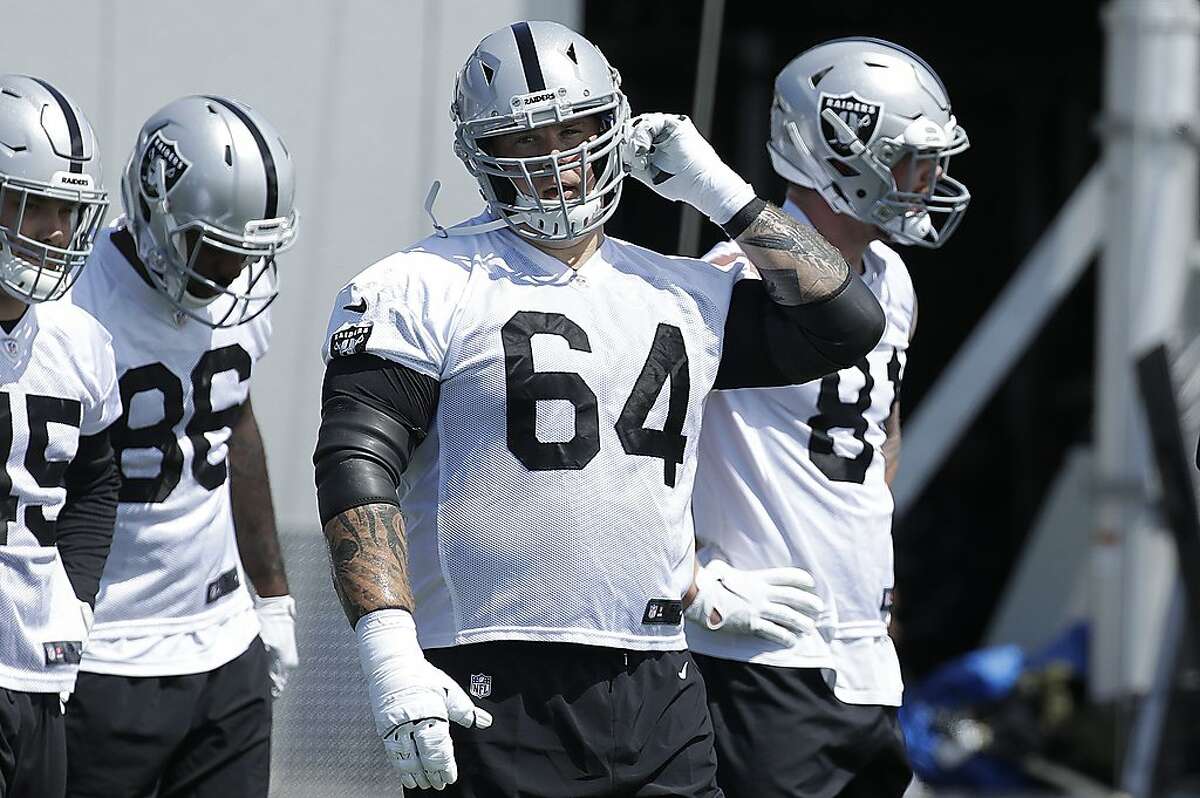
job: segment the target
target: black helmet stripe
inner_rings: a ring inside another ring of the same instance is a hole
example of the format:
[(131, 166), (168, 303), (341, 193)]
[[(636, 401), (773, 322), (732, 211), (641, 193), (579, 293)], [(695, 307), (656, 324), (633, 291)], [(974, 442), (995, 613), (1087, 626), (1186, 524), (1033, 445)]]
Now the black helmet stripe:
[(527, 86), (530, 92), (544, 91), (546, 87), (539, 59), (528, 22), (519, 22), (512, 25), (512, 30), (517, 44)]
[(81, 130), (77, 116), (67, 100), (53, 85), (41, 79), (30, 76), (33, 80), (45, 88), (55, 99), (65, 119), (70, 139), (71, 154), (69, 170), (72, 173), (82, 173), (84, 154)]
[(218, 103), (232, 112), (244, 123), (252, 135), (259, 149), (263, 161), (266, 178), (266, 207), (263, 219), (275, 219), (278, 214), (278, 180), (274, 158), (266, 141), (261, 132), (246, 113), (234, 103), (221, 97), (209, 96), (208, 99)]

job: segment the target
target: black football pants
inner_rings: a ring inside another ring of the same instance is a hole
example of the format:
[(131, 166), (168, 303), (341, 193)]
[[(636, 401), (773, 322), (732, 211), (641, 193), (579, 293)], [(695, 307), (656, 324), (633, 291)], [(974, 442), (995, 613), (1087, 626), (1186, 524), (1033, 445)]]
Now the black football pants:
[(0, 798), (63, 798), (66, 782), (66, 752), (63, 714), (58, 694), (26, 693), (0, 688)]
[(267, 655), (261, 641), (256, 637), (245, 653), (215, 670), (206, 673), (164, 677), (132, 677), (79, 673), (76, 690), (67, 705), (68, 795), (73, 798), (266, 798), (268, 793), (272, 710)]
[(895, 707), (845, 704), (835, 697), (818, 669), (773, 667), (694, 654), (705, 677), (718, 754), (718, 781), (728, 798), (901, 798), (912, 777)]
[(708, 713), (703, 682), (687, 651), (639, 652), (562, 643), (504, 641), (427, 650), (426, 657), (459, 683), (477, 705), (493, 714), (494, 724), (488, 729), (467, 729), (450, 724), (459, 774), (457, 782), (438, 795), (478, 798), (587, 798), (593, 796), (677, 796), (681, 798), (719, 798), (712, 728)]

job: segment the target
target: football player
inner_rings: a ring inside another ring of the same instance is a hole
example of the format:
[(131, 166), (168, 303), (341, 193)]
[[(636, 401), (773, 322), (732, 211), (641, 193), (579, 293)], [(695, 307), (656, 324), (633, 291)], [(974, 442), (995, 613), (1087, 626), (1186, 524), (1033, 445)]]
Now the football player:
[(292, 244), (296, 233), (293, 162), (278, 133), (260, 114), (238, 101), (214, 96), (189, 96), (167, 104), (143, 125), (122, 178), (123, 216), (101, 234), (87, 270), (70, 294), (73, 301), (97, 317), (113, 335), (124, 414), (114, 429), (113, 441), (122, 478), (114, 543), (100, 590), (93, 633), (83, 659), (79, 688), (68, 709), (69, 793), (74, 796), (150, 795), (265, 796), (268, 788), (271, 703), (297, 661), (293, 627), (294, 610), (279, 549), (262, 443), (249, 395), (251, 370), (267, 349), (271, 328), (267, 309), (276, 294), (276, 256)]
[[(948, 175), (949, 158), (968, 147), (967, 135), (954, 117), (944, 84), (926, 63), (906, 49), (876, 39), (852, 38), (824, 43), (799, 55), (777, 77), (768, 151), (775, 170), (789, 182), (784, 211), (831, 241), (882, 304), (887, 322), (883, 337), (871, 351), (815, 383), (750, 390), (717, 388), (706, 406), (693, 508), (699, 553), (698, 594), (688, 610), (687, 639), (707, 680), (720, 764), (719, 781), (729, 797), (901, 796), (911, 777), (896, 716), (902, 691), (899, 663), (887, 629), (893, 584), (890, 483), (898, 465), (900, 385), (917, 314), (912, 282), (901, 257), (884, 242), (938, 248), (956, 228), (970, 200), (965, 186)], [(790, 623), (785, 590), (813, 589), (823, 607), (815, 630), (807, 619)], [(705, 257), (718, 264), (754, 263), (754, 253), (733, 242), (720, 244)], [(779, 586), (779, 574), (811, 573), (808, 585)]]
[[(484, 37), (458, 74), (453, 107), (456, 152), (479, 184), (487, 212), (380, 261), (352, 280), (337, 296), (329, 328), (322, 422), (315, 458), (320, 509), (340, 598), (356, 633), (378, 731), (404, 785), (474, 796), (719, 795), (704, 689), (685, 649), (681, 600), (693, 577), (693, 534), (689, 511), (702, 404), (711, 388), (805, 381), (853, 364), (874, 346), (884, 326), (879, 304), (838, 253), (812, 229), (762, 201), (717, 155), (687, 118), (650, 113), (632, 121), (617, 73), (586, 38), (554, 22), (519, 22)], [(629, 172), (665, 198), (690, 202), (741, 243), (764, 279), (739, 281), (740, 269), (664, 256), (602, 234)]]
[(108, 430), (122, 412), (110, 335), (88, 314), (60, 299), (84, 266), (107, 207), (96, 138), (80, 108), (50, 83), (28, 76), (0, 75), (0, 314), (0, 569), (0, 796), (7, 798), (62, 798), (67, 771), (64, 721), (60, 697), (72, 692), (116, 516), (118, 477)]

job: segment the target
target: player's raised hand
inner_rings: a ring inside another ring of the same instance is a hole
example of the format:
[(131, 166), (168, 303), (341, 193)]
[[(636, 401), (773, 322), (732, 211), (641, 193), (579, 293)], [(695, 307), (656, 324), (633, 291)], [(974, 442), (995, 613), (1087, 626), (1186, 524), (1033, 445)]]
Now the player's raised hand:
[(688, 203), (718, 224), (724, 224), (756, 196), (753, 187), (727, 166), (687, 116), (656, 113), (647, 113), (633, 118), (626, 159), (631, 175), (665, 198)]
[(800, 635), (816, 632), (816, 620), (824, 607), (822, 599), (814, 592), (815, 582), (807, 571), (792, 567), (757, 570), (739, 570), (720, 560), (714, 560), (698, 570), (696, 577), (697, 593), (686, 613), (689, 619), (710, 629), (735, 634), (752, 634), (782, 646), (791, 646), (797, 643)]
[(377, 730), (392, 763), (399, 773), (403, 787), (440, 790), (457, 780), (457, 770), (449, 728), (451, 721), (466, 727), (488, 728), (492, 722), (491, 714), (474, 706), (459, 685), (425, 659), (418, 644), (412, 616), (406, 610), (379, 610), (362, 617), (356, 625), (361, 663), (366, 677)]

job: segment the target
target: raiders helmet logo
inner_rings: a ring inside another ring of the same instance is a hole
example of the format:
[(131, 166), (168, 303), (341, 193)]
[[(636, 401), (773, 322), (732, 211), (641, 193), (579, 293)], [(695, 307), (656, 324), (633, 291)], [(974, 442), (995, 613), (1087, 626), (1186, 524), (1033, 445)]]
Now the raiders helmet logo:
[(158, 174), (161, 170), (166, 194), (169, 194), (190, 167), (192, 163), (185, 159), (179, 150), (177, 142), (167, 139), (160, 130), (155, 132), (147, 143), (139, 167), (139, 174), (142, 191), (150, 199), (160, 200)]
[(853, 157), (853, 151), (842, 130), (838, 129), (825, 118), (825, 110), (830, 109), (845, 122), (863, 144), (869, 144), (878, 129), (883, 110), (883, 105), (864, 100), (852, 91), (846, 94), (836, 95), (821, 93), (819, 111), (821, 116), (820, 127), (823, 139), (835, 155), (841, 158)]

